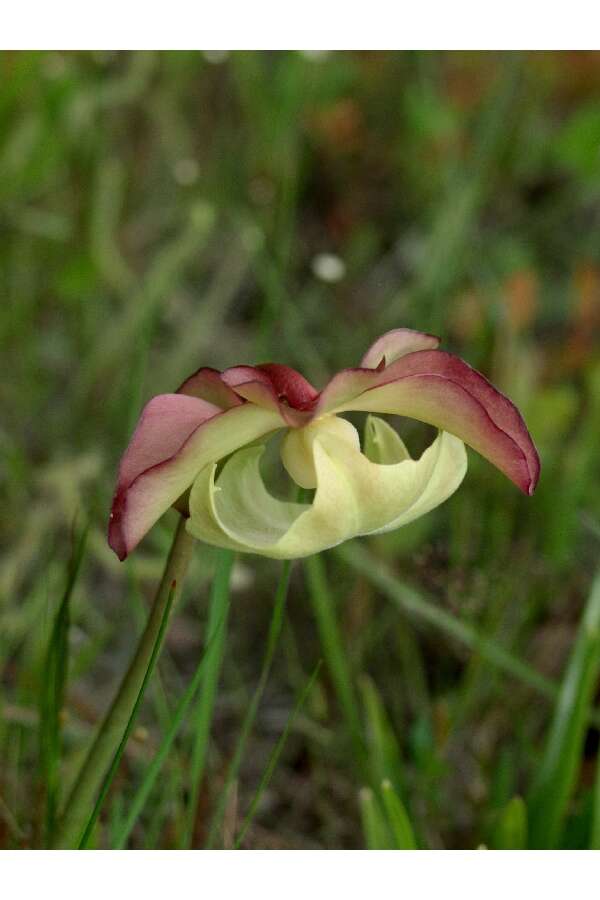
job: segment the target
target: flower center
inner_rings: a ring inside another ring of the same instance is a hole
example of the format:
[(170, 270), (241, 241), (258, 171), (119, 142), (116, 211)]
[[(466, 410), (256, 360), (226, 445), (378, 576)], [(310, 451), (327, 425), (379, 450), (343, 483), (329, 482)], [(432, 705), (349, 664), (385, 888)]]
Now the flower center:
[(314, 463), (313, 443), (316, 439), (326, 447), (333, 443), (338, 454), (346, 446), (350, 452), (360, 451), (360, 441), (357, 431), (350, 422), (335, 415), (327, 415), (310, 422), (307, 426), (289, 430), (281, 445), (281, 457), (284, 467), (295, 482), (303, 488), (314, 489), (318, 485)]

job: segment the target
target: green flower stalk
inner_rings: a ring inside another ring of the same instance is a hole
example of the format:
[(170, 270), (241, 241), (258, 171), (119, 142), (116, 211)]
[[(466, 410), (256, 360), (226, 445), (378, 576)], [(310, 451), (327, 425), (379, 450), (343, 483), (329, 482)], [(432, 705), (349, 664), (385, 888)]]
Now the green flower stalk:
[(164, 618), (179, 594), (190, 560), (194, 540), (185, 528), (185, 519), (181, 518), (176, 529), (172, 545), (145, 629), (141, 637), (134, 657), (122, 681), (118, 692), (106, 716), (90, 749), (68, 798), (52, 844), (57, 849), (71, 849), (79, 847), (97, 795), (109, 766), (122, 739), (143, 686), (156, 645), (165, 626)]

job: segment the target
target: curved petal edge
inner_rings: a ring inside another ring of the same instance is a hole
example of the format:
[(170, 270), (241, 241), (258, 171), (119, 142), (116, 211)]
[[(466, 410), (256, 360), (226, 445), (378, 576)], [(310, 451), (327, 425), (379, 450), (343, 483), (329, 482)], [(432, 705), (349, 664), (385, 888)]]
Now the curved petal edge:
[[(196, 420), (191, 414), (187, 420), (160, 416), (162, 405), (155, 402), (162, 398), (154, 398), (152, 410), (146, 408), (122, 462), (119, 480), (113, 502), (109, 525), (109, 544), (121, 560), (127, 556), (156, 521), (192, 484), (199, 471), (207, 465), (222, 458), (249, 443), (284, 426), (281, 416), (275, 412), (246, 404), (223, 411), (212, 407), (200, 400), (182, 395), (163, 395), (177, 400), (176, 406), (170, 401), (168, 408), (170, 412), (196, 403)], [(144, 458), (144, 466), (132, 465), (135, 449), (142, 437), (149, 441), (150, 434), (156, 436), (157, 453)]]
[[(409, 522), (440, 504), (454, 492), (463, 479), (467, 466), (464, 444), (452, 435), (442, 432), (418, 460), (405, 457), (405, 446), (385, 435), (386, 453), (400, 462), (385, 464), (371, 462), (360, 450), (356, 439), (342, 440), (323, 422), (310, 426), (311, 436), (309, 447), (316, 476), (316, 492), (311, 506), (276, 500), (266, 489), (259, 468), (263, 447), (245, 448), (234, 454), (215, 481), (216, 465), (209, 466), (199, 473), (191, 490), (188, 530), (194, 537), (219, 546), (280, 559), (299, 558), (327, 549), (353, 537), (391, 530)], [(371, 425), (376, 430), (389, 427), (379, 420)]]
[(423, 350), (405, 355), (381, 371), (347, 370), (336, 376), (324, 391), (320, 403), (325, 399), (328, 411), (335, 413), (354, 410), (401, 415), (417, 419), (454, 434), (494, 464), (526, 494), (532, 495), (541, 473), (539, 456), (523, 419), (515, 405), (480, 373), (454, 355), (438, 350)]

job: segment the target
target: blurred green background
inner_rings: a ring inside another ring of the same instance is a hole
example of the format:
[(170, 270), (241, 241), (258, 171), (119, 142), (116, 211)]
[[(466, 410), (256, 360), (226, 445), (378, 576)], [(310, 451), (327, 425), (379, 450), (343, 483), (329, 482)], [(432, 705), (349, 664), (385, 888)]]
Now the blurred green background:
[[(203, 651), (214, 551), (200, 545), (157, 672), (94, 835), (95, 847), (166, 848), (232, 845), (272, 759), (241, 845), (248, 848), (473, 847), (600, 847), (599, 711), (593, 712), (600, 661), (600, 584), (592, 585), (600, 544), (600, 53), (280, 52), (4, 52), (0, 58), (0, 276), (2, 508), (0, 582), (0, 847), (43, 847), (47, 796), (63, 794), (130, 657), (169, 544), (174, 514), (167, 514), (124, 565), (106, 547), (105, 530), (117, 464), (144, 401), (172, 389), (197, 367), (277, 361), (297, 367), (319, 387), (338, 368), (355, 364), (378, 334), (398, 325), (433, 331), (519, 404), (542, 456), (539, 491), (530, 500), (473, 452), (463, 488), (442, 507), (398, 533), (355, 543), (294, 568), (283, 632), (253, 728), (233, 769), (242, 721), (258, 679), (281, 564), (246, 555), (235, 563), (231, 613), (203, 777), (198, 776), (196, 698), (157, 777), (132, 820), (131, 808)], [(58, 721), (63, 735), (50, 761), (41, 699), (49, 676), (47, 647), (74, 543), (88, 521), (88, 543), (71, 599), (68, 686)], [(426, 434), (409, 422), (401, 430), (417, 446)], [(324, 661), (307, 694), (306, 682), (320, 658)], [(227, 777), (232, 786), (218, 811)]]

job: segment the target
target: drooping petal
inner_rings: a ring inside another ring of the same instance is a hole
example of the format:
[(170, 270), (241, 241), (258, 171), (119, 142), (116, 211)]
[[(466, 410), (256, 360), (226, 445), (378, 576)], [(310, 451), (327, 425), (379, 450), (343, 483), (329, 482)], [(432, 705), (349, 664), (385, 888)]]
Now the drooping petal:
[(155, 522), (191, 485), (198, 472), (208, 464), (219, 460), (254, 440), (285, 425), (278, 413), (246, 404), (223, 411), (201, 400), (180, 394), (173, 394), (155, 398), (146, 407), (122, 462), (109, 525), (109, 543), (121, 560), (132, 550)]
[(258, 367), (247, 365), (241, 365), (225, 369), (221, 374), (222, 380), (234, 389), (241, 385), (258, 381), (268, 386), (272, 386), (270, 380), (266, 374), (260, 371)]
[(382, 381), (383, 373), (386, 369), (354, 368), (341, 370), (327, 384), (320, 394), (313, 411), (313, 418), (334, 414), (344, 408), (344, 404), (349, 403), (370, 389), (379, 385)]
[(367, 351), (363, 357), (359, 367), (343, 369), (333, 377), (321, 392), (313, 407), (313, 416), (317, 417), (336, 412), (343, 405), (369, 389), (390, 380), (396, 362), (406, 356), (418, 351), (435, 349), (439, 344), (439, 338), (425, 333), (402, 328), (390, 331), (381, 336)]
[(491, 416), (489, 408), (471, 394), (466, 388), (447, 378), (436, 374), (407, 375), (392, 383), (368, 391), (355, 400), (343, 405), (342, 410), (356, 410), (403, 415), (428, 423), (454, 434), (490, 461), (527, 494), (533, 494), (539, 473), (539, 464), (534, 447), (524, 425), (523, 433), (513, 437), (496, 424)]
[(377, 339), (364, 355), (360, 363), (360, 368), (378, 369), (383, 360), (386, 367), (397, 359), (409, 353), (416, 351), (437, 348), (439, 344), (439, 337), (405, 328), (399, 328), (387, 332)]
[(117, 489), (127, 488), (139, 474), (169, 458), (180, 448), (194, 430), (201, 424), (221, 412), (219, 407), (200, 399), (178, 394), (163, 394), (152, 398), (143, 409), (129, 444), (120, 462)]
[(512, 402), (479, 373), (457, 357), (442, 351), (416, 351), (399, 359), (381, 371), (345, 370), (333, 379), (320, 397), (316, 412), (322, 407), (334, 413), (353, 410), (403, 415), (423, 421), (454, 434), (489, 460), (527, 494), (532, 494), (539, 477), (540, 464), (538, 455), (522, 417)]
[[(297, 558), (315, 553), (355, 536), (385, 530), (412, 519), (446, 499), (459, 485), (466, 470), (466, 456), (462, 442), (451, 435), (442, 433), (419, 460), (405, 459), (396, 464), (382, 465), (371, 462), (357, 448), (357, 439), (342, 440), (328, 429), (329, 423), (321, 421), (308, 426), (314, 439), (308, 445), (312, 453), (317, 487), (312, 505), (288, 503), (274, 499), (265, 488), (259, 466), (262, 448), (253, 447), (238, 451), (225, 465), (215, 484), (216, 465), (209, 466), (198, 475), (190, 495), (190, 517), (187, 528), (197, 538), (214, 544), (275, 558)], [(306, 447), (298, 445), (297, 451), (304, 454)]]
[(315, 418), (336, 413), (344, 409), (346, 404), (354, 400), (365, 392), (395, 379), (397, 367), (402, 364), (403, 360), (414, 354), (410, 354), (386, 366), (380, 365), (376, 368), (349, 368), (341, 370), (332, 378), (321, 392), (313, 408), (313, 417)]

